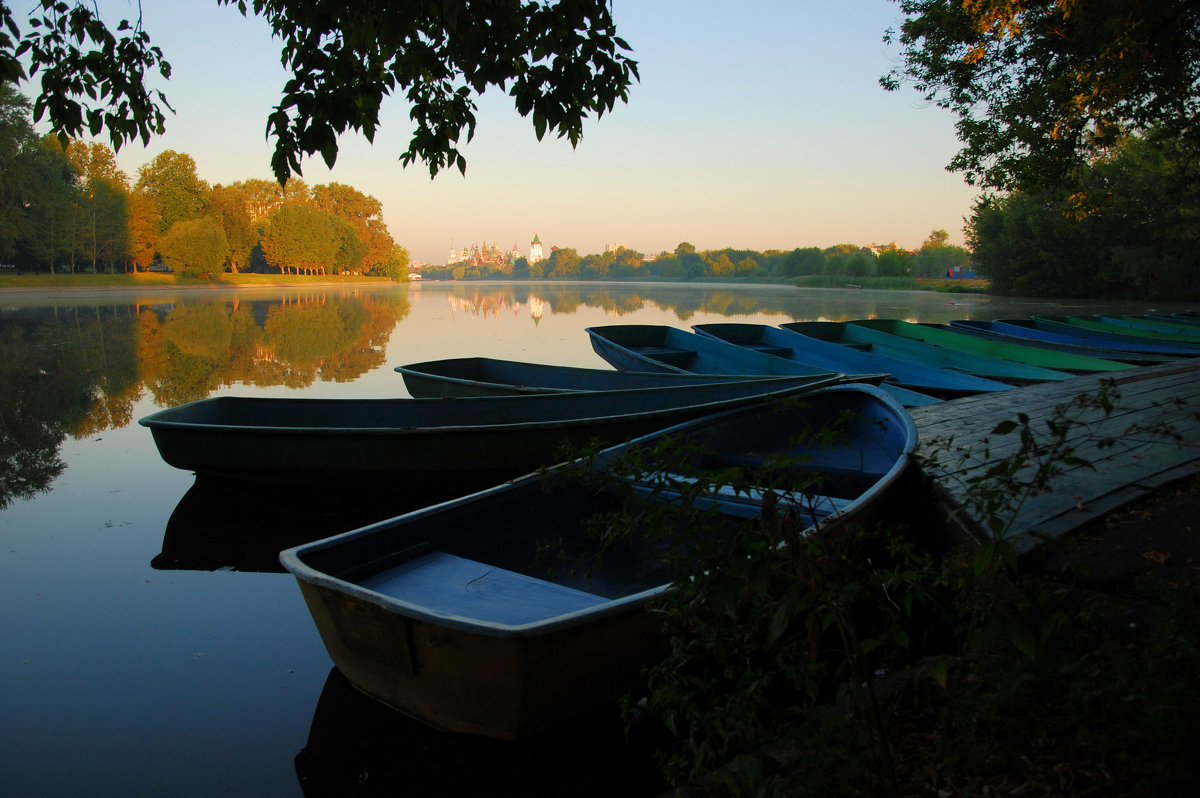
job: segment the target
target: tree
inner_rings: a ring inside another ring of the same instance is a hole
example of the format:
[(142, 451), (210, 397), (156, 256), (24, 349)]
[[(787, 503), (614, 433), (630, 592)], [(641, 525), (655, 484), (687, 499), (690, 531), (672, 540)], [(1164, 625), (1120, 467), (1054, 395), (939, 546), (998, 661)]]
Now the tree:
[(1159, 135), (1196, 142), (1200, 137), (1200, 5), (1191, 0), (1098, 0), (1084, 3), (1073, 0), (899, 0), (905, 18), (898, 32), (903, 64), (880, 81), (890, 91), (910, 80), (927, 100), (954, 113), (962, 148), (948, 166), (964, 173), (968, 182), (988, 188), (1036, 190), (1066, 186), (1129, 133), (1156, 129)]
[(215, 219), (221, 224), (227, 243), (226, 259), (231, 272), (238, 272), (239, 268), (248, 266), (251, 251), (258, 242), (259, 235), (248, 210), (246, 193), (237, 185), (227, 187), (217, 184), (207, 193), (205, 213)]
[(202, 218), (182, 221), (174, 224), (160, 240), (159, 249), (164, 261), (173, 271), (192, 276), (214, 277), (222, 273), (226, 258), (227, 246), (223, 229), (216, 219), (207, 216)]
[(1004, 196), (984, 198), (977, 204), (966, 228), (976, 267), (991, 278), (994, 293), (1033, 296), (1080, 296), (1192, 300), (1200, 298), (1200, 257), (1194, 243), (1200, 236), (1200, 183), (1196, 174), (1197, 153), (1174, 142), (1134, 137), (1110, 157), (1098, 161), (1090, 181), (1079, 188), (1093, 193), (1100, 184), (1114, 193), (1095, 213), (1080, 217), (1063, 215), (1053, 194), (1016, 191)]
[(920, 277), (944, 277), (953, 270), (967, 267), (971, 261), (971, 252), (964, 248), (949, 244), (949, 234), (944, 230), (933, 230), (920, 249), (914, 253), (909, 262), (913, 276)]
[(880, 277), (904, 277), (912, 275), (911, 254), (906, 250), (900, 249), (894, 241), (887, 245), (879, 248), (877, 252), (877, 268)]
[[(276, 109), (267, 117), (267, 134), (276, 141), (271, 166), (281, 184), (301, 172), (301, 159), (319, 153), (330, 167), (336, 161), (339, 135), (353, 129), (372, 141), (379, 124), (383, 98), (403, 91), (416, 129), (400, 161), (426, 163), (432, 177), (445, 167), (467, 168), (458, 144), (474, 136), (476, 97), (492, 86), (508, 93), (521, 116), (531, 116), (539, 140), (549, 130), (577, 145), (585, 119), (611, 111), (618, 100), (627, 101), (629, 88), (637, 77), (637, 63), (625, 55), (629, 47), (617, 34), (607, 0), (475, 0), (456, 3), (422, 0), (406, 3), (347, 3), (330, 0), (216, 0), (265, 19), (282, 44), (281, 61), (292, 71)], [(129, 141), (162, 133), (169, 104), (162, 93), (145, 88), (148, 70), (169, 78), (171, 67), (138, 21), (121, 21), (114, 36), (90, 4), (60, 0), (36, 0), (23, 31), (6, 0), (0, 4), (0, 81), (27, 80), (20, 56), (30, 61), (29, 77), (42, 76), (35, 106), (35, 120), (46, 116), (53, 131), (67, 138), (107, 130), (114, 149)]]
[(874, 276), (876, 269), (876, 259), (871, 251), (858, 245), (848, 244), (839, 244), (824, 250), (826, 269), (826, 273), (833, 276), (850, 277), (861, 277)]
[(29, 118), (29, 102), (10, 83), (0, 82), (0, 261), (7, 262), (16, 254), (18, 246), (29, 234), (29, 222), (25, 208), (26, 196), (33, 168), (32, 151), (37, 142)]
[(337, 183), (315, 186), (312, 191), (312, 202), (316, 208), (344, 219), (354, 228), (363, 247), (362, 266), (366, 270), (381, 266), (390, 255), (395, 244), (382, 218), (382, 205), (378, 200), (351, 187)]
[(559, 248), (552, 251), (546, 263), (545, 270), (546, 277), (554, 279), (569, 279), (578, 277), (582, 263), (582, 259), (575, 248)]
[(78, 187), (78, 175), (67, 160), (56, 137), (48, 135), (42, 138), (33, 154), (34, 160), (33, 179), (27, 198), (27, 208), (31, 234), (27, 237), (24, 248), (29, 258), (35, 264), (45, 266), (54, 274), (56, 264), (69, 263), (74, 240), (73, 205)]
[(90, 261), (93, 272), (97, 271), (99, 261), (107, 261), (111, 273), (117, 261), (124, 261), (128, 240), (128, 177), (118, 168), (115, 153), (110, 147), (100, 142), (70, 141), (65, 153), (68, 161), (80, 176), (78, 200), (79, 210), (75, 230), (79, 238), (78, 249), (84, 260)]
[(153, 199), (158, 209), (160, 224), (160, 232), (165, 232), (178, 222), (199, 218), (203, 212), (209, 187), (198, 177), (195, 160), (189, 155), (171, 150), (165, 150), (139, 169), (139, 175), (135, 188)]
[(404, 282), (409, 281), (410, 259), (408, 250), (394, 243), (389, 252), (377, 269), (393, 281)]
[(159, 222), (156, 206), (148, 196), (135, 192), (128, 195), (127, 222), (126, 255), (135, 272), (147, 270), (153, 262), (157, 250)]
[(825, 255), (823, 251), (815, 246), (806, 248), (798, 248), (787, 254), (781, 263), (777, 275), (782, 276), (818, 275), (824, 273), (825, 267)]
[(248, 212), (253, 222), (265, 222), (275, 210), (284, 204), (290, 202), (305, 203), (311, 201), (311, 193), (306, 183), (299, 179), (289, 180), (285, 186), (274, 180), (251, 179), (243, 182), (234, 183), (233, 187), (241, 190), (245, 196)]
[(361, 256), (361, 249), (354, 228), (343, 219), (304, 204), (287, 204), (278, 209), (264, 228), (261, 244), (264, 256), (269, 264), (279, 269), (282, 275), (288, 272), (325, 274), (327, 269), (335, 272), (353, 266)]

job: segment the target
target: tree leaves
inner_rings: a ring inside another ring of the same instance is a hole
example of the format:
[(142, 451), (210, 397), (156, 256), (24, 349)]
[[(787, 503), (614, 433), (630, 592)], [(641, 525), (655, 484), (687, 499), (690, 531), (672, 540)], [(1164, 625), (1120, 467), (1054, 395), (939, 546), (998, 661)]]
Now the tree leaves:
[(1158, 127), (1193, 141), (1200, 139), (1197, 111), (1200, 106), (1200, 7), (1188, 0), (1147, 3), (1136, 0), (1105, 0), (1084, 4), (1054, 0), (963, 2), (959, 0), (900, 0), (905, 18), (898, 37), (890, 32), (886, 40), (899, 40), (904, 64), (880, 80), (885, 89), (894, 90), (907, 81), (930, 102), (954, 112), (962, 148), (948, 166), (963, 173), (969, 183), (1002, 190), (1055, 188), (1082, 172), (1127, 133)]
[[(282, 43), (281, 60), (293, 72), (265, 126), (275, 145), (270, 167), (281, 184), (301, 173), (302, 159), (319, 153), (328, 167), (336, 163), (339, 135), (356, 130), (372, 142), (379, 127), (381, 102), (395, 92), (403, 92), (411, 108), (414, 133), (400, 159), (403, 164), (426, 163), (432, 177), (450, 166), (465, 174), (466, 160), (458, 145), (470, 141), (477, 127), (475, 99), (491, 87), (509, 93), (519, 114), (531, 116), (538, 140), (551, 131), (577, 145), (582, 138), (584, 119), (611, 111), (618, 100), (625, 101), (638, 72), (625, 41), (617, 36), (606, 0), (475, 0), (471, 3), (418, 0), (401, 4), (372, 0), (349, 4), (335, 0), (216, 0), (264, 18)], [(41, 78), (34, 109), (34, 121), (46, 118), (63, 145), (86, 130), (94, 135), (107, 130), (114, 149), (136, 138), (145, 143), (165, 130), (165, 112), (173, 110), (162, 92), (146, 85), (152, 72), (169, 79), (172, 68), (138, 21), (121, 20), (114, 35), (92, 6), (58, 0), (37, 0), (22, 33), (7, 3), (0, 3), (0, 82)], [(21, 66), (22, 56), (31, 64), (28, 77)]]
[(276, 140), (272, 168), (280, 182), (300, 172), (302, 158), (319, 152), (328, 165), (336, 159), (338, 135), (353, 129), (372, 140), (377, 130), (382, 99), (402, 90), (410, 106), (413, 134), (400, 159), (405, 166), (419, 161), (428, 166), (431, 177), (452, 166), (465, 174), (466, 160), (458, 146), (473, 139), (477, 125), (475, 98), (492, 87), (507, 91), (520, 115), (531, 116), (538, 140), (551, 131), (577, 145), (586, 118), (612, 109), (617, 100), (627, 100), (629, 86), (637, 76), (636, 63), (625, 55), (629, 48), (616, 34), (607, 4), (601, 0), (562, 2), (490, 0), (463, 5), (429, 1), (402, 5), (379, 2), (356, 3), (353, 7), (330, 0), (300, 3), (293, 0), (257, 0), (237, 6), (266, 19), (283, 42), (282, 59), (293, 75), (268, 123), (268, 135)]

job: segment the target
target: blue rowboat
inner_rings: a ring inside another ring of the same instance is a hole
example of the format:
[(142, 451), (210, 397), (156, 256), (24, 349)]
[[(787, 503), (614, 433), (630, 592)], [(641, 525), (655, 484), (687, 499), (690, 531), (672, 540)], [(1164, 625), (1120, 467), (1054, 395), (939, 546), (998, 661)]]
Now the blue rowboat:
[(1034, 327), (1026, 328), (1011, 326), (995, 321), (963, 319), (950, 321), (949, 326), (958, 331), (981, 337), (1083, 355), (1103, 358), (1139, 366), (1156, 364), (1175, 359), (1172, 355), (1145, 353), (1100, 347), (1097, 343), (1087, 344), (1081, 339), (1057, 334)]
[(596, 442), (617, 443), (704, 415), (794, 395), (836, 382), (836, 376), (816, 375), (781, 381), (747, 381), (637, 390), (449, 399), (325, 399), (216, 397), (174, 407), (143, 418), (138, 422), (151, 430), (158, 451), (167, 464), (203, 475), (245, 480), (351, 486), (386, 484), (390, 489), (444, 499), (484, 488), (557, 462), (563, 445), (581, 447)]
[[(794, 359), (788, 359), (750, 350), (721, 340), (665, 325), (611, 325), (587, 328), (594, 351), (616, 368), (640, 371), (671, 371), (679, 373), (754, 375), (760, 376), (790, 374), (829, 373), (824, 367)], [(880, 386), (904, 405), (910, 407), (937, 403), (939, 399), (900, 386), (887, 384)], [(883, 383), (886, 373), (844, 375), (846, 380), (876, 384)]]
[[(789, 400), (708, 416), (605, 451), (592, 461), (580, 461), (280, 553), (281, 564), (295, 577), (331, 660), (353, 685), (379, 701), (437, 728), (509, 739), (526, 736), (615, 698), (627, 689), (660, 639), (658, 615), (650, 610), (687, 571), (677, 558), (664, 557), (664, 546), (682, 530), (707, 527), (711, 536), (743, 523), (756, 523), (766, 490), (780, 501), (776, 506), (816, 532), (836, 524), (888, 517), (901, 493), (916, 442), (916, 429), (905, 410), (878, 388), (859, 384), (836, 386)], [(643, 521), (647, 507), (656, 515), (675, 502), (678, 486), (706, 484), (706, 475), (737, 467), (754, 489), (733, 490), (731, 481), (702, 492), (696, 499), (711, 510), (705, 524), (688, 524), (686, 516), (657, 530)], [(587, 519), (628, 510), (628, 534), (619, 543), (599, 541)], [(769, 487), (770, 473), (783, 457), (793, 464), (777, 472), (821, 486), (817, 494), (804, 496)], [(679, 445), (667, 472), (623, 457), (630, 452), (648, 452), (668, 439)]]
[(1096, 347), (1109, 351), (1171, 357), (1186, 357), (1200, 354), (1200, 348), (1170, 344), (1136, 337), (1103, 334), (1068, 324), (1053, 321), (1046, 317), (1035, 317), (1029, 319), (1015, 318), (1000, 319), (989, 322), (992, 328), (1011, 335), (1073, 346)]
[(410, 395), (419, 398), (517, 395), (575, 391), (605, 391), (725, 383), (749, 379), (765, 379), (788, 380), (794, 377), (747, 377), (742, 375), (620, 371), (611, 369), (595, 369), (477, 357), (466, 357), (423, 362), (396, 367), (395, 371), (401, 374)]
[(1040, 325), (1060, 325), (1084, 334), (1118, 338), (1122, 340), (1148, 341), (1173, 346), (1182, 346), (1200, 349), (1200, 337), (1177, 335), (1169, 335), (1138, 328), (1130, 324), (1115, 324), (1107, 322), (1096, 316), (1033, 316)]
[(729, 323), (713, 323), (693, 326), (696, 332), (749, 349), (789, 359), (797, 359), (810, 364), (846, 372), (884, 372), (888, 374), (883, 386), (891, 384), (943, 399), (994, 391), (1011, 389), (1009, 384), (964, 373), (885, 356), (879, 353), (860, 351), (801, 334), (793, 330), (761, 324)]
[(1104, 314), (1097, 314), (1082, 318), (1095, 319), (1102, 323), (1124, 328), (1126, 327), (1141, 331), (1147, 331), (1165, 338), (1176, 338), (1200, 340), (1200, 330), (1196, 325), (1183, 322), (1175, 322), (1164, 320), (1157, 320), (1144, 316), (1112, 316)]
[(779, 326), (813, 337), (858, 349), (938, 367), (958, 370), (986, 378), (1021, 384), (1070, 379), (1073, 375), (1069, 373), (961, 351), (943, 348), (850, 322), (822, 322), (810, 321), (786, 323)]
[(1092, 357), (987, 339), (983, 339), (958, 332), (947, 326), (928, 324), (919, 324), (896, 319), (866, 319), (854, 321), (855, 325), (864, 326), (878, 331), (948, 349), (1045, 368), (1075, 373), (1096, 373), (1125, 370), (1132, 368), (1129, 364)]
[(1178, 326), (1182, 325), (1188, 328), (1194, 328), (1200, 326), (1200, 317), (1184, 313), (1159, 314), (1153, 313), (1149, 313), (1138, 316), (1130, 316), (1127, 318), (1136, 319), (1141, 319), (1160, 324), (1166, 324)]

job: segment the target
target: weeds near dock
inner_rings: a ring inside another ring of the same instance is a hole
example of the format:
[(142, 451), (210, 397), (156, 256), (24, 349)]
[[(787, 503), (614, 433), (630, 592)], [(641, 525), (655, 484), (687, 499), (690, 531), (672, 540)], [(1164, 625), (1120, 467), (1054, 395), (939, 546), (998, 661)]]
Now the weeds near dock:
[[(660, 550), (678, 576), (661, 612), (669, 653), (646, 672), (645, 689), (629, 694), (623, 707), (630, 725), (660, 724), (672, 742), (660, 754), (664, 773), (672, 783), (683, 783), (738, 761), (726, 774), (728, 784), (754, 785), (775, 767), (773, 755), (760, 754), (771, 742), (800, 735), (818, 706), (838, 704), (854, 719), (856, 757), (869, 757), (872, 766), (846, 772), (872, 778), (895, 769), (886, 720), (870, 686), (876, 671), (889, 669), (908, 651), (912, 611), (921, 601), (909, 588), (931, 581), (918, 575), (931, 561), (902, 535), (880, 535), (858, 523), (830, 520), (830, 496), (854, 496), (834, 489), (833, 478), (802, 456), (757, 458), (752, 466), (718, 464), (697, 446), (670, 439), (589, 472), (610, 492), (643, 496), (591, 519), (592, 538), (612, 547), (628, 546), (631, 537), (656, 536), (665, 543)], [(792, 451), (818, 452), (839, 447), (858, 420), (857, 414), (845, 414), (822, 428), (809, 430), (790, 442)]]
[[(1082, 394), (1055, 407), (1040, 429), (1024, 411), (998, 424), (974, 446), (958, 447), (953, 438), (935, 440), (922, 445), (918, 459), (925, 470), (962, 474), (958, 509), (949, 520), (960, 524), (979, 543), (968, 567), (960, 567), (944, 578), (957, 591), (969, 596), (970, 611), (960, 632), (968, 645), (987, 646), (1004, 639), (1026, 657), (1036, 658), (1039, 648), (1068, 618), (1048, 606), (1049, 596), (1013, 596), (1013, 579), (1018, 573), (1018, 553), (1030, 544), (1014, 528), (1022, 509), (1041, 495), (1053, 492), (1057, 479), (1074, 470), (1095, 470), (1087, 454), (1109, 449), (1131, 439), (1152, 438), (1181, 440), (1180, 434), (1167, 424), (1137, 424), (1115, 433), (1106, 422), (1119, 410), (1120, 394), (1114, 380), (1102, 380), (1096, 394)], [(1033, 598), (1041, 609), (1031, 614), (1023, 603)], [(1029, 627), (1021, 618), (1037, 618), (1036, 627)]]
[[(1100, 391), (1057, 407), (1047, 422), (1035, 422), (1023, 413), (995, 427), (970, 450), (952, 441), (933, 442), (921, 453), (927, 466), (984, 452), (986, 465), (966, 474), (969, 508), (981, 520), (974, 543), (946, 552), (924, 551), (915, 540), (927, 520), (909, 519), (874, 528), (838, 523), (811, 535), (810, 523), (770, 489), (755, 495), (763, 504), (762, 517), (712, 541), (688, 539), (689, 578), (678, 580), (663, 615), (671, 649), (665, 659), (647, 671), (645, 685), (625, 699), (629, 724), (660, 724), (669, 732), (660, 759), (666, 778), (690, 796), (833, 794), (973, 794), (1110, 795), (1142, 789), (1147, 794), (1188, 794), (1195, 779), (1186, 743), (1200, 734), (1200, 699), (1191, 685), (1200, 665), (1200, 601), (1194, 591), (1138, 585), (1119, 597), (1080, 590), (1068, 579), (1021, 569), (1012, 518), (1068, 472), (1092, 468), (1088, 453), (1121, 445), (1131, 437), (1179, 438), (1168, 425), (1149, 425), (1108, 433), (1121, 401), (1114, 383), (1105, 382)], [(741, 471), (716, 471), (680, 481), (678, 464), (660, 468), (659, 494), (670, 493), (679, 507), (699, 507), (721, 485), (748, 497), (758, 479)], [(601, 521), (600, 533), (617, 538), (647, 519), (613, 516)], [(822, 487), (817, 480), (800, 488), (800, 495), (817, 496)]]

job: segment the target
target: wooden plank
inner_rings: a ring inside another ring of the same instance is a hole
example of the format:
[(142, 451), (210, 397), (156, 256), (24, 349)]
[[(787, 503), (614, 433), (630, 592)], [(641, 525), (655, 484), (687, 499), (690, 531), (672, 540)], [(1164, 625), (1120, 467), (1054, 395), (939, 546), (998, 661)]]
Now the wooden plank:
[[(1131, 370), (1117, 375), (1093, 375), (960, 399), (910, 410), (920, 436), (922, 452), (929, 453), (940, 447), (938, 463), (924, 462), (923, 467), (933, 483), (935, 497), (963, 533), (982, 540), (984, 519), (971, 517), (966, 507), (966, 481), (982, 474), (996, 462), (1020, 453), (1019, 434), (993, 435), (996, 425), (1025, 413), (1030, 420), (1030, 429), (1043, 443), (1049, 439), (1046, 422), (1062, 414), (1071, 426), (1067, 439), (1073, 455), (1089, 462), (1092, 467), (1068, 467), (1052, 479), (1050, 492), (1028, 497), (1010, 517), (1004, 518), (1020, 552), (1035, 546), (1039, 536), (1055, 537), (1066, 533), (1139, 497), (1170, 480), (1200, 471), (1200, 359), (1170, 362)], [(1097, 393), (1106, 385), (1115, 392), (1112, 411), (1107, 414), (1098, 408), (1071, 405), (1079, 396)], [(1033, 474), (1033, 464), (1018, 474), (1027, 481)]]

